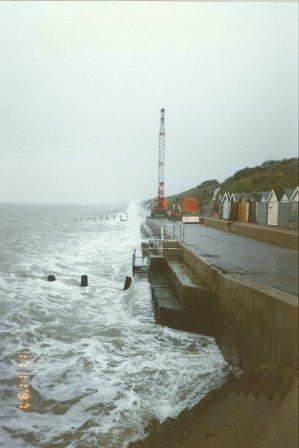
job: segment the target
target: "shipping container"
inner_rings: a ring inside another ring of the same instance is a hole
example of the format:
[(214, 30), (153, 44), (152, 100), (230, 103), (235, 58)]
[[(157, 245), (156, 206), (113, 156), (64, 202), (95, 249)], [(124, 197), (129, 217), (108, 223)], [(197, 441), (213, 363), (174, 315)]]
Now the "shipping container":
[(163, 198), (162, 201), (161, 206), (162, 204), (162, 209), (167, 209), (168, 207), (168, 200), (165, 198)]
[(199, 207), (199, 203), (198, 198), (192, 197), (183, 197), (183, 212), (185, 213), (189, 213), (197, 211)]

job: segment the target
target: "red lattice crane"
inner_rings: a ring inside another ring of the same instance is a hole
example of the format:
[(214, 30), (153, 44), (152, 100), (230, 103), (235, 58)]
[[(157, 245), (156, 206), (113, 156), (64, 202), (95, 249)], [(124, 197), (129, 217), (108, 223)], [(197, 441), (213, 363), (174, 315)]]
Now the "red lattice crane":
[(165, 210), (167, 207), (166, 202), (164, 196), (164, 173), (165, 151), (165, 110), (163, 107), (161, 110), (160, 126), (159, 137), (159, 148), (158, 171), (158, 184), (157, 207), (158, 210)]

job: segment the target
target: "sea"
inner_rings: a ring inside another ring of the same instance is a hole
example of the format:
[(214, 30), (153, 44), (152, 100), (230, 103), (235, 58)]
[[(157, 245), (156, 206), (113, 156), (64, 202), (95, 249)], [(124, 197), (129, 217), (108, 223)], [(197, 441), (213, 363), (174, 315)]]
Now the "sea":
[[(144, 219), (144, 211), (132, 200), (126, 207), (127, 220), (121, 220), (119, 211), (111, 207), (80, 205), (60, 205), (0, 204), (0, 446), (4, 448), (42, 447), (47, 448), (125, 448), (131, 442), (145, 437), (148, 425), (153, 421), (163, 422), (166, 418), (177, 416), (183, 409), (192, 407), (212, 389), (220, 386), (227, 375), (227, 366), (213, 338), (180, 331), (157, 325), (154, 318), (149, 284), (146, 278), (135, 276), (129, 289), (123, 292), (125, 277), (132, 276), (132, 253), (141, 243), (140, 225)], [(80, 287), (80, 275), (88, 275), (88, 287)], [(46, 281), (49, 274), (55, 275), (56, 281)]]

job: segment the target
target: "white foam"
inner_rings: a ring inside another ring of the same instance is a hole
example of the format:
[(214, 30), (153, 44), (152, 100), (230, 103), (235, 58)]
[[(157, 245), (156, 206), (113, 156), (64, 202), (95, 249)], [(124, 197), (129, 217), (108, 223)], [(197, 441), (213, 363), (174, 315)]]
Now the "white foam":
[[(73, 218), (79, 214), (77, 207), (63, 216), (61, 209), (58, 216), (54, 209), (40, 211), (40, 222), (30, 220), (30, 214), (26, 215), (26, 231), (16, 257), (11, 243), (18, 233), (23, 234), (22, 219), (5, 237), (6, 250), (11, 254), (11, 261), (0, 267), (2, 294), (1, 300), (2, 320), (0, 331), (3, 350), (0, 356), (3, 396), (0, 400), (1, 437), (6, 448), (40, 447), (58, 440), (67, 447), (79, 447), (78, 442), (112, 448), (126, 447), (128, 442), (144, 435), (144, 429), (152, 418), (162, 421), (169, 416), (175, 416), (185, 407), (190, 407), (210, 389), (220, 383), (225, 375), (223, 368), (225, 364), (213, 339), (158, 326), (154, 322), (149, 285), (145, 279), (135, 279), (130, 289), (125, 292), (121, 291), (125, 276), (131, 274), (132, 248), (140, 242), (140, 224), (142, 216), (135, 202), (131, 202), (128, 208), (128, 222), (115, 221), (75, 222)], [(30, 352), (29, 362), (32, 405), (29, 412), (23, 412), (17, 408), (17, 354), (25, 347)], [(81, 274), (89, 275), (89, 287), (80, 289), (79, 282)], [(57, 281), (49, 283), (45, 280), (48, 273), (57, 274)], [(32, 431), (32, 442), (27, 443), (22, 435)]]

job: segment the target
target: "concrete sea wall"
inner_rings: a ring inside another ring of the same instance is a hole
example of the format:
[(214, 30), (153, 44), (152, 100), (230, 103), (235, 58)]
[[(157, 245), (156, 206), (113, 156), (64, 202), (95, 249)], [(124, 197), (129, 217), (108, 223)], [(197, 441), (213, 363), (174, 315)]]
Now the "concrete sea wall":
[(216, 268), (184, 245), (180, 244), (182, 257), (185, 263), (198, 275), (204, 279), (213, 292), (216, 298), (215, 308), (217, 325), (216, 330), (216, 340), (226, 360), (232, 363), (243, 367), (249, 363), (263, 364), (268, 363), (298, 365), (298, 310), (297, 297), (267, 286), (255, 283), (240, 275), (226, 274)]

